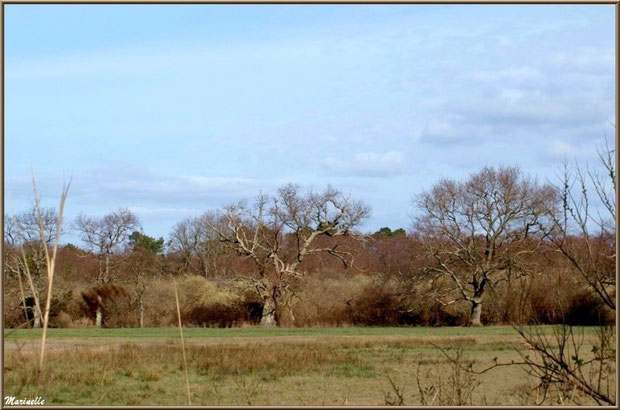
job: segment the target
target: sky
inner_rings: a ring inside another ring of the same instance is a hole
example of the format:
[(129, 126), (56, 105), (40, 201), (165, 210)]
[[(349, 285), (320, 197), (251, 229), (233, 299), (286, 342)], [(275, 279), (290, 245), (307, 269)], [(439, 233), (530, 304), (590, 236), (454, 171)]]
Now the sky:
[(409, 228), (413, 212), (412, 199), (442, 178), (464, 179), (484, 166), (513, 165), (543, 182), (556, 180), (563, 159), (594, 164), (597, 150), (606, 139), (613, 145), (615, 132), (614, 77), (614, 5), (23, 5), (5, 4), (5, 128), (4, 133), (5, 211), (26, 209), (32, 202), (31, 167), (36, 175), (43, 206), (57, 206), (63, 183), (73, 177), (65, 212), (69, 222), (80, 213), (96, 217), (126, 206), (137, 214), (147, 235), (166, 237), (177, 221), (294, 182), (321, 189), (328, 183), (371, 206), (372, 216), (360, 229), (371, 232), (383, 226)]

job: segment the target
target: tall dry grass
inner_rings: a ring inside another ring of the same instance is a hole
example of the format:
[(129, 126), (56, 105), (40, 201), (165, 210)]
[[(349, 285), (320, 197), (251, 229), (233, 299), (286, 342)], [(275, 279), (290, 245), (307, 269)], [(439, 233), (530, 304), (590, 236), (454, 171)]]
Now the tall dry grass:
[(47, 244), (40, 203), (34, 171), (32, 173), (32, 180), (34, 192), (40, 236), (45, 252), (47, 277), (48, 281), (47, 288), (47, 293), (45, 309), (43, 316), (43, 327), (41, 339), (41, 345), (38, 372), (37, 373), (37, 380), (39, 380), (43, 371), (45, 352), (45, 347), (51, 302), (55, 266), (64, 210), (65, 202), (68, 195), (68, 191), (71, 183), (71, 179), (63, 187), (60, 202), (52, 254), (51, 257)]
[(185, 344), (183, 334), (182, 326), (181, 315), (177, 285), (175, 280), (174, 284), (175, 296), (178, 320), (178, 325), (180, 336), (182, 350), (183, 360), (183, 364), (185, 376), (187, 397), (188, 405), (192, 406), (191, 405), (191, 394), (189, 384), (189, 375), (187, 366), (187, 362), (185, 348)]
[[(47, 287), (46, 291), (45, 308), (41, 309), (41, 302), (36, 288), (35, 287), (23, 243), (20, 242), (20, 250), (24, 271), (30, 291), (33, 296), (35, 313), (42, 321), (41, 343), (36, 374), (37, 385), (40, 384), (44, 368), (45, 360), (45, 351), (51, 304), (54, 275), (65, 203), (71, 183), (71, 178), (68, 183), (63, 185), (59, 208), (58, 217), (51, 252), (48, 245), (48, 238), (46, 238), (45, 229), (35, 175), (32, 170), (32, 181), (34, 194), (36, 213), (36, 220), (39, 230), (39, 238), (44, 250), (46, 265)], [(23, 307), (26, 318), (26, 322), (30, 328), (30, 325), (28, 318), (25, 293), (23, 287), (21, 277), (21, 273), (17, 273)], [(13, 218), (17, 226), (17, 219), (13, 211)]]

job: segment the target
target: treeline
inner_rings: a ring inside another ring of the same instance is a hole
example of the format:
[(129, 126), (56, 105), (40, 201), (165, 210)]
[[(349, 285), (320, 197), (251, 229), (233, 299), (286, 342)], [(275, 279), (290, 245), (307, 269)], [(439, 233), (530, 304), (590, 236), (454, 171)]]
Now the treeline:
[[(189, 326), (205, 326), (226, 327), (259, 324), (262, 316), (263, 303), (257, 292), (246, 285), (238, 276), (255, 274), (247, 261), (231, 252), (223, 252), (208, 261), (216, 267), (205, 276), (199, 257), (192, 256), (191, 268), (186, 270), (188, 263), (178, 252), (147, 256), (130, 252), (114, 255), (114, 279), (106, 285), (97, 285), (98, 257), (68, 244), (59, 250), (56, 283), (52, 301), (50, 327), (87, 327), (96, 325), (99, 293), (101, 297), (102, 325), (109, 327), (144, 327), (174, 326), (176, 322), (173, 281), (177, 281), (184, 323)], [(363, 245), (357, 244), (359, 253), (355, 266), (346, 269), (326, 256), (316, 257), (307, 267), (311, 274), (296, 287), (286, 312), (282, 313), (281, 326), (404, 326), (414, 325), (437, 326), (468, 325), (470, 320), (470, 306), (461, 302), (452, 302), (445, 295), (454, 293), (451, 282), (443, 278), (425, 279), (419, 261), (411, 255), (422, 255), (423, 246), (410, 236), (402, 235), (394, 237), (374, 235)], [(563, 323), (588, 325), (613, 322), (615, 317), (567, 264), (559, 254), (550, 249), (548, 254), (539, 256), (540, 271), (525, 278), (507, 280), (497, 286), (489, 297), (481, 316), (484, 324), (505, 324), (520, 317), (529, 323)], [(24, 315), (16, 276), (7, 270), (5, 286), (5, 324), (10, 327), (23, 325)], [(142, 277), (135, 274), (135, 258), (149, 259), (152, 264)], [(520, 298), (529, 287), (529, 299), (526, 312), (519, 306)], [(33, 279), (39, 286), (43, 301), (44, 277), (34, 272)], [(34, 305), (29, 301), (28, 318), (34, 322)]]
[[(58, 250), (50, 316), (51, 327), (150, 327), (175, 325), (174, 283), (178, 286), (184, 325), (197, 326), (439, 326), (523, 323), (609, 324), (615, 322), (615, 174), (611, 150), (601, 151), (602, 173), (584, 173), (578, 168), (564, 167), (563, 179), (555, 186), (536, 182), (515, 167), (485, 168), (460, 181), (442, 180), (414, 198), (411, 230), (383, 228), (372, 234), (363, 234), (356, 229), (369, 217), (370, 208), (331, 186), (321, 191), (306, 190), (290, 183), (271, 195), (260, 194), (253, 202), (245, 201), (178, 222), (167, 238), (153, 238), (142, 231), (137, 217), (127, 209), (119, 209), (99, 218), (82, 215), (61, 227), (62, 233), (71, 230), (81, 237), (81, 245), (66, 244)], [(34, 209), (5, 217), (4, 250), (5, 292), (5, 324), (10, 327), (41, 326), (40, 306), (46, 299), (45, 250), (41, 237), (50, 242), (58, 230), (56, 209), (48, 208), (39, 213)]]

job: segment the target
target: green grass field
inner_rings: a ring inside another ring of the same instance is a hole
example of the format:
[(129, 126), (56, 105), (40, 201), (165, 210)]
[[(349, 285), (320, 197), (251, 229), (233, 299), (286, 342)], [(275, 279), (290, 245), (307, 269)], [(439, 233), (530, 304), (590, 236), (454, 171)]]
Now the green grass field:
[[(258, 327), (238, 328), (184, 328), (184, 337), (189, 338), (269, 337), (290, 336), (330, 336), (381, 336), (396, 335), (400, 336), (433, 335), (437, 336), (498, 335), (514, 335), (514, 330), (509, 326), (490, 326), (481, 328), (461, 327), (439, 327), (435, 328), (421, 327), (353, 327), (331, 328), (262, 328)], [(48, 329), (48, 335), (51, 339), (74, 338), (125, 338), (138, 339), (145, 338), (150, 339), (178, 337), (179, 333), (178, 328), (128, 328), (106, 329), (89, 328), (85, 329)], [(30, 337), (39, 338), (41, 333), (41, 329), (23, 330), (5, 329), (5, 337), (21, 339)], [(593, 328), (583, 327), (584, 332), (592, 332)]]
[[(519, 359), (519, 352), (527, 347), (511, 327), (477, 328), (272, 328), (241, 328), (229, 329), (185, 328), (192, 405), (382, 405), (399, 402), (397, 389), (405, 405), (436, 404), (520, 405), (533, 404), (536, 398), (532, 393), (534, 382), (520, 366), (499, 367), (481, 375), (472, 375), (460, 370), (444, 356), (436, 346), (448, 349), (450, 355), (461, 351), (463, 364), (479, 369), (492, 365), (496, 361), (506, 363)], [(140, 329), (90, 329), (49, 329), (45, 375), (38, 388), (35, 381), (36, 357), (40, 332), (33, 330), (5, 330), (5, 394), (20, 397), (43, 397), (49, 405), (187, 405), (185, 382), (178, 328)], [(582, 328), (586, 345), (595, 337), (595, 328)]]

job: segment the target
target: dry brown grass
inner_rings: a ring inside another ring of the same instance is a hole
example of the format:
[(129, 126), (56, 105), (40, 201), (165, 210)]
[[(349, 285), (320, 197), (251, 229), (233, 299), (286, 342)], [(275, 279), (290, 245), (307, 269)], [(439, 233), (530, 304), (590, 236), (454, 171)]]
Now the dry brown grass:
[[(391, 388), (388, 376), (403, 390), (405, 405), (422, 405), (416, 381), (418, 374), (423, 376), (423, 388), (430, 389), (432, 384), (443, 383), (442, 402), (447, 403), (453, 400), (449, 377), (454, 367), (431, 343), (450, 348), (460, 347), (466, 357), (482, 367), (492, 364), (495, 356), (502, 362), (520, 358), (509, 346), (519, 346), (517, 336), (503, 336), (505, 342), (500, 344), (499, 336), (358, 336), (354, 337), (292, 337), (221, 339), (186, 339), (189, 379), (193, 405), (384, 405)], [(5, 392), (16, 396), (45, 395), (49, 404), (64, 405), (78, 404), (123, 405), (178, 405), (186, 402), (183, 363), (176, 340), (127, 342), (107, 339), (107, 346), (75, 344), (70, 340), (63, 340), (64, 348), (47, 352), (48, 368), (41, 391), (33, 384), (36, 365), (30, 351), (6, 350)], [(471, 392), (467, 391), (466, 402), (474, 404), (534, 404), (535, 397), (525, 394), (534, 385), (522, 368), (505, 366), (480, 376), (471, 384), (460, 375), (463, 387), (474, 386)]]

